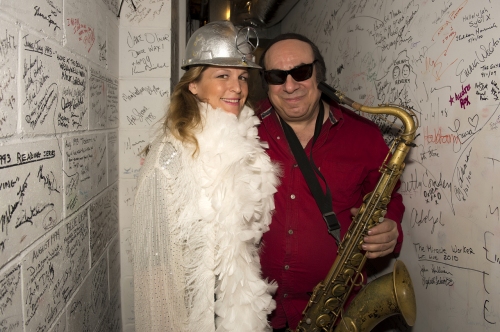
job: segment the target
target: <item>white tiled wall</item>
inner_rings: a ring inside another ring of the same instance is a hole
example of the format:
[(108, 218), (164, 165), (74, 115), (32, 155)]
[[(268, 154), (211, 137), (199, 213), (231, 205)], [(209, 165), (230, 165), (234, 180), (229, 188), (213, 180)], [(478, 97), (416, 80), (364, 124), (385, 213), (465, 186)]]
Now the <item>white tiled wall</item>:
[(125, 0), (118, 19), (121, 0), (0, 0), (0, 312), (0, 331), (133, 331), (133, 285), (130, 250), (130, 217), (136, 177), (141, 162), (137, 154), (149, 140), (151, 127), (164, 113), (170, 91), (171, 53), (170, 0)]

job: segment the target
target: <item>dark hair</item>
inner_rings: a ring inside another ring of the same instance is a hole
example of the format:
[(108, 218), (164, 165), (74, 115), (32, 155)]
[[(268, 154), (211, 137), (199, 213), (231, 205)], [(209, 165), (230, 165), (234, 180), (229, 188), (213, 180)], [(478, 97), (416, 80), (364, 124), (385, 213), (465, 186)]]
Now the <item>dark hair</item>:
[[(262, 54), (259, 61), (259, 65), (266, 71), (265, 60), (265, 56), (270, 48), (275, 44), (280, 41), (293, 39), (294, 40), (298, 40), (309, 44), (313, 52), (314, 59), (316, 62), (315, 66), (316, 68), (316, 77), (317, 83), (321, 82), (326, 81), (326, 67), (324, 59), (319, 50), (317, 46), (308, 38), (303, 35), (295, 33), (285, 33), (276, 37), (271, 41)], [(261, 71), (262, 84), (265, 90), (268, 91), (268, 85), (263, 76)]]

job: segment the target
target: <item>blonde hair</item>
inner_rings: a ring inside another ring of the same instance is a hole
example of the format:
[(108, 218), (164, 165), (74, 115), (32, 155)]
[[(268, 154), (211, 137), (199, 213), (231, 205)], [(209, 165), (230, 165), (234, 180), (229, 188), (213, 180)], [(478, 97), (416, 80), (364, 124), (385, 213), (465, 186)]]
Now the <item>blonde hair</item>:
[(199, 148), (197, 139), (194, 134), (194, 129), (201, 124), (201, 117), (198, 105), (199, 99), (189, 91), (189, 83), (200, 81), (203, 71), (208, 67), (204, 66), (195, 66), (189, 68), (184, 74), (175, 88), (170, 98), (170, 104), (167, 112), (164, 118), (163, 127), (164, 133), (170, 132), (176, 138), (182, 142), (192, 144), (195, 148), (193, 155), (195, 155)]

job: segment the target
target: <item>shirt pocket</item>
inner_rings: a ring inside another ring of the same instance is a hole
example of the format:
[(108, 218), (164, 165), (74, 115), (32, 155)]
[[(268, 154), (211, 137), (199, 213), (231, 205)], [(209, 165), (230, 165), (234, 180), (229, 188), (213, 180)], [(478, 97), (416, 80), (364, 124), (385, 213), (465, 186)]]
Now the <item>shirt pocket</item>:
[(340, 162), (324, 161), (321, 166), (320, 170), (328, 184), (332, 197), (334, 208), (338, 202), (344, 207), (348, 208), (352, 207), (361, 199), (363, 182), (365, 177), (365, 168), (363, 164), (344, 163)]

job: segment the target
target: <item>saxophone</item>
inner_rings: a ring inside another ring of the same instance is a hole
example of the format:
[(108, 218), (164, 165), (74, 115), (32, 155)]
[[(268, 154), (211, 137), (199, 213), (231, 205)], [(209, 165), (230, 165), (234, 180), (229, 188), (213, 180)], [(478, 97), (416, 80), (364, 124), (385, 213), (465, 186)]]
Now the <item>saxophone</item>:
[(376, 279), (363, 288), (350, 304), (348, 309), (344, 312), (344, 305), (354, 287), (363, 285), (363, 276), (362, 271), (367, 259), (360, 246), (369, 229), (382, 221), (393, 190), (405, 166), (404, 159), (412, 146), (418, 124), (414, 120), (415, 114), (396, 105), (382, 105), (378, 107), (368, 107), (353, 101), (321, 81), (318, 87), (325, 95), (341, 104), (345, 104), (359, 111), (375, 114), (387, 114), (395, 116), (403, 122), (404, 130), (395, 140), (380, 169), (381, 177), (373, 191), (365, 196), (361, 207), (339, 245), (337, 258), (323, 281), (316, 286), (304, 311), (302, 319), (299, 323), (296, 332), (347, 331), (354, 332), (369, 331), (385, 318), (400, 313), (408, 325), (413, 326), (416, 318), (416, 303), (411, 278), (403, 262), (399, 260), (394, 265), (393, 272)]

